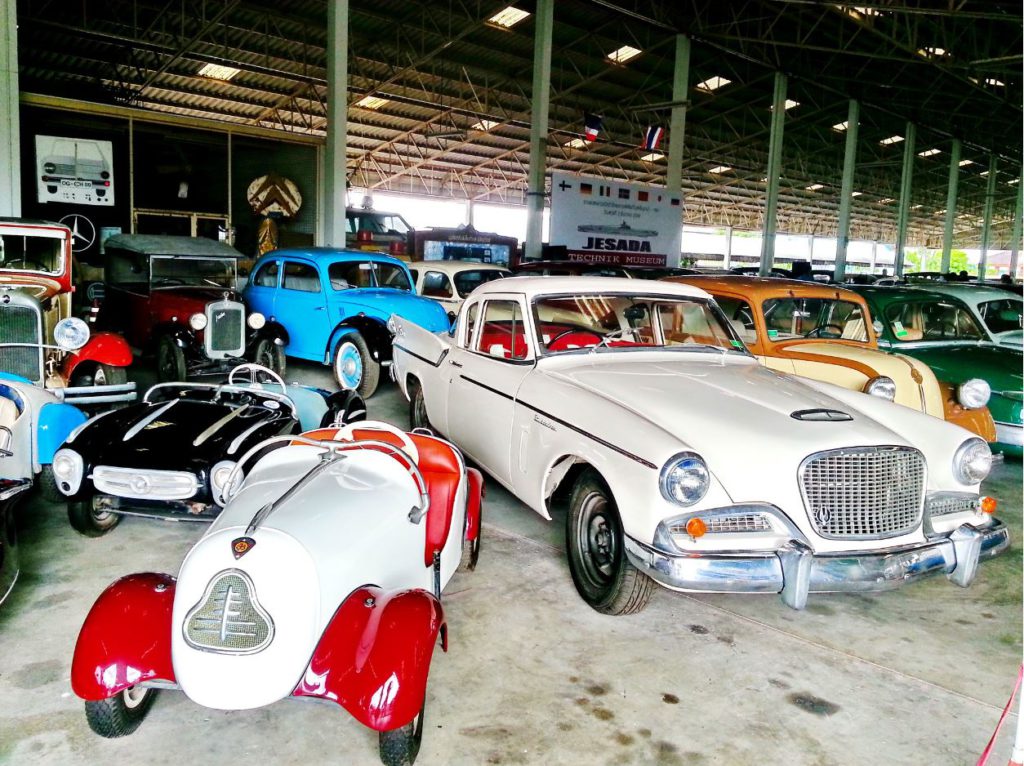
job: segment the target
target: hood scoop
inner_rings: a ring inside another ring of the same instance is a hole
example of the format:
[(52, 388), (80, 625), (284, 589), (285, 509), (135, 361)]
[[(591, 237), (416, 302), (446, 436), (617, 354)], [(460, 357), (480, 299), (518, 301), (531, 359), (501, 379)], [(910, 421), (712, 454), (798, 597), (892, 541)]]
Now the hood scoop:
[(790, 414), (791, 418), (802, 421), (821, 422), (837, 422), (852, 421), (853, 417), (847, 413), (841, 411), (830, 409), (822, 409), (808, 409), (795, 411)]

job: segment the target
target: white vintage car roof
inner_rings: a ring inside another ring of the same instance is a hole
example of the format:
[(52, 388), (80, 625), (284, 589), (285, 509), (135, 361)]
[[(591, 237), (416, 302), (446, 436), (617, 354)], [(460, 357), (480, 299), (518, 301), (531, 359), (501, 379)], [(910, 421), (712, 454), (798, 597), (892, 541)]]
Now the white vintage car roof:
[(922, 288), (932, 292), (951, 296), (959, 299), (970, 305), (975, 306), (985, 302), (996, 300), (1015, 300), (1020, 301), (1021, 297), (1009, 291), (993, 286), (931, 282), (926, 284), (915, 283), (911, 286), (915, 288)]
[(712, 298), (706, 291), (690, 285), (654, 280), (638, 280), (626, 278), (587, 276), (524, 276), (506, 278), (485, 283), (474, 290), (472, 297), (495, 293), (515, 293), (525, 295), (528, 299), (551, 294), (561, 295), (579, 293), (614, 293), (634, 295), (650, 295), (671, 297)]
[(483, 270), (494, 271), (509, 271), (508, 267), (500, 264), (464, 261), (421, 260), (408, 263), (409, 269), (419, 269), (437, 271), (450, 275), (467, 271), (479, 271)]

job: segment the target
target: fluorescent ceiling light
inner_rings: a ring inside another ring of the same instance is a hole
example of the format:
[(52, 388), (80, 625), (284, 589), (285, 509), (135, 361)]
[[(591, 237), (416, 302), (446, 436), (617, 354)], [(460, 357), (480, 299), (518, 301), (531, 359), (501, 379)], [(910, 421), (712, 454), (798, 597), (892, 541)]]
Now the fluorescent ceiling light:
[[(795, 107), (800, 105), (800, 102), (791, 99), (787, 99), (784, 105), (784, 109), (788, 110)], [(769, 110), (773, 112), (774, 104), (773, 104), (769, 106)]]
[(917, 53), (924, 57), (942, 57), (948, 55), (948, 53), (944, 48), (933, 46), (918, 49)]
[(843, 122), (832, 125), (832, 129), (838, 132), (842, 132), (848, 130), (848, 121), (843, 121)]
[(379, 97), (370, 95), (367, 95), (356, 103), (355, 105), (369, 110), (375, 110), (388, 103), (389, 103), (389, 99)]
[(488, 131), (500, 124), (500, 122), (486, 119), (483, 119), (471, 126), (472, 129), (482, 131)]
[(815, 191), (819, 189), (824, 188), (824, 185), (819, 183), (814, 183), (804, 188), (807, 190)]
[(509, 6), (488, 19), (489, 23), (505, 28), (510, 28), (532, 14), (528, 12), (517, 8), (513, 6)]
[(859, 191), (853, 191), (851, 194), (852, 198), (853, 197), (861, 196), (863, 193)]
[(663, 159), (664, 155), (656, 152), (652, 152), (641, 157), (642, 161), (650, 162), (654, 162)]
[(946, 209), (943, 209), (935, 211), (935, 215), (942, 215), (946, 213), (947, 212)]
[(731, 166), (717, 166), (708, 170), (709, 173), (714, 174), (720, 174), (731, 170)]
[(582, 148), (586, 146), (587, 142), (582, 139), (577, 137), (570, 140), (563, 145), (570, 148)]
[(642, 51), (629, 45), (625, 45), (608, 54), (607, 58), (613, 62), (623, 64), (639, 55)]
[(989, 171), (988, 170), (984, 170), (979, 173), (979, 176), (985, 177), (985, 176), (989, 175)]
[(911, 209), (915, 209), (914, 210), (922, 208), (924, 206), (921, 204), (916, 204), (912, 206), (911, 205)]
[(928, 157), (933, 156), (941, 152), (941, 150), (937, 148), (932, 148), (919, 152), (918, 151), (918, 156), (924, 157)]
[(989, 77), (984, 80), (985, 84), (996, 87), (1001, 87), (1005, 86), (1005, 83), (995, 78)]
[(845, 12), (849, 15), (855, 18), (874, 16), (879, 15), (881, 11), (874, 8), (859, 6), (849, 6), (845, 8)]
[(207, 63), (198, 71), (198, 75), (207, 78), (226, 81), (231, 79), (241, 71), (237, 68), (215, 64)]
[(975, 161), (968, 159), (963, 159), (959, 161), (959, 167), (963, 167), (968, 166), (975, 163), (973, 162)]
[(731, 80), (719, 76), (715, 76), (697, 84), (695, 88), (707, 92), (712, 92), (715, 90), (731, 83)]
[(1013, 185), (1018, 184), (1020, 179), (1018, 177), (1007, 182), (1009, 185)]
[(894, 201), (894, 199), (892, 198), (883, 198), (879, 200), (878, 201), (879, 204), (888, 204)]
[(904, 137), (899, 135), (894, 135), (887, 138), (880, 140), (879, 144), (886, 145), (890, 145), (904, 141)]

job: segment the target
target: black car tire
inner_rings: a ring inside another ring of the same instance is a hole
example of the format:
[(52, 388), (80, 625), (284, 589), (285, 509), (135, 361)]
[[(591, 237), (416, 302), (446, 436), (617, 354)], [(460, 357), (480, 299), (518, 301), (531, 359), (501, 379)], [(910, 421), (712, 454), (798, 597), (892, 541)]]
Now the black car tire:
[(421, 384), (414, 379), (408, 383), (410, 401), (409, 408), (410, 430), (421, 428), (432, 430), (427, 413), (423, 391)]
[(354, 391), (337, 392), (331, 396), (329, 410), (324, 415), (320, 424), (320, 428), (328, 428), (334, 425), (342, 426), (366, 420), (366, 405), (363, 399)]
[(59, 490), (57, 480), (53, 471), (52, 465), (44, 465), (39, 475), (38, 483), (40, 492), (43, 498), (48, 501), (54, 503), (58, 503), (62, 502), (66, 499), (62, 492)]
[(85, 702), (85, 711), (88, 724), (94, 733), (107, 738), (115, 738), (129, 735), (137, 729), (148, 712), (157, 694), (157, 690), (132, 686), (105, 700)]
[(587, 470), (579, 476), (572, 493), (567, 514), (567, 553), (572, 579), (581, 597), (596, 611), (610, 615), (623, 615), (639, 613), (646, 606), (653, 592), (654, 583), (648, 576), (635, 568), (626, 555), (621, 521), (611, 492), (597, 473), (592, 470)]
[(115, 527), (121, 520), (121, 515), (110, 511), (102, 512), (96, 512), (92, 507), (92, 498), (81, 500), (68, 501), (68, 515), (71, 526), (82, 535), (89, 537), (99, 537), (105, 534)]
[[(341, 338), (336, 348), (332, 368), (339, 387), (344, 390), (354, 388), (365, 399), (369, 398), (378, 388), (380, 373), (380, 364), (374, 359), (366, 342), (359, 332), (351, 332)], [(361, 363), (361, 374), (356, 383), (351, 377), (347, 380), (341, 366), (353, 348), (358, 353)]]
[(286, 357), (283, 346), (277, 343), (272, 338), (261, 338), (256, 344), (253, 353), (253, 363), (266, 367), (283, 378), (286, 371)]
[(184, 381), (187, 376), (186, 362), (183, 350), (179, 347), (170, 336), (164, 336), (159, 339), (156, 352), (156, 359), (157, 377), (160, 382), (175, 382)]
[(412, 722), (400, 728), (379, 733), (379, 753), (381, 762), (386, 766), (413, 766), (421, 746), (424, 714), (424, 707)]
[(101, 363), (97, 367), (93, 374), (93, 385), (120, 385), (128, 382), (127, 370), (124, 368)]

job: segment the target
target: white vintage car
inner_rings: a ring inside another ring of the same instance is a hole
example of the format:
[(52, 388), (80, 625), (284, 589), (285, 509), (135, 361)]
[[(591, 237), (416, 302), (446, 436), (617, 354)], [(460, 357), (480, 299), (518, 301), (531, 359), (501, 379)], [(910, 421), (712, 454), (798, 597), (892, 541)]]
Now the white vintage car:
[(420, 746), (428, 669), (438, 636), (447, 650), (447, 632), (440, 593), (458, 567), (474, 568), (479, 544), (481, 475), (466, 467), (458, 450), (443, 440), (368, 421), (340, 429), (332, 427), (296, 436), (277, 436), (251, 448), (238, 462), (220, 491), (224, 510), (184, 559), (178, 577), (153, 573), (132, 574), (115, 582), (96, 600), (79, 634), (72, 665), (72, 688), (84, 700), (87, 723), (105, 738), (131, 734), (148, 711), (157, 688), (178, 688), (199, 705), (225, 710), (251, 709), (294, 696), (334, 701), (365, 725), (380, 732), (380, 756), (385, 765), (412, 764)]
[(654, 581), (680, 591), (781, 593), (785, 604), (802, 609), (809, 593), (886, 589), (930, 573), (943, 573), (962, 587), (973, 581), (979, 560), (1008, 547), (1008, 528), (992, 515), (996, 501), (979, 497), (979, 486), (991, 468), (989, 445), (966, 430), (874, 396), (779, 374), (757, 364), (708, 294), (692, 286), (606, 278), (509, 278), (482, 286), (468, 298), (451, 333), (433, 334), (394, 317), (394, 375), (410, 402), (411, 422), (443, 433), (518, 498), (547, 519), (556, 503), (567, 500), (567, 551), (572, 577), (582, 598), (598, 611), (611, 614), (635, 613), (647, 604)]

